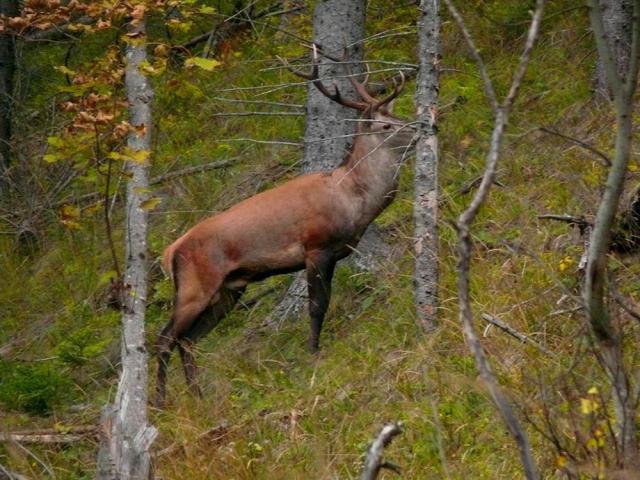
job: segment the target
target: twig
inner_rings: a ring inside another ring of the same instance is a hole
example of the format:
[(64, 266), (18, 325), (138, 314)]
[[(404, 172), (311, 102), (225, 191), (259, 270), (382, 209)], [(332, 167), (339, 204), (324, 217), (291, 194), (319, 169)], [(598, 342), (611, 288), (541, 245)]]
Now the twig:
[[(173, 179), (194, 174), (204, 173), (205, 172), (211, 170), (225, 167), (232, 164), (237, 160), (243, 157), (238, 156), (223, 160), (216, 161), (209, 163), (185, 168), (177, 171), (154, 177), (149, 182), (151, 186), (163, 183)], [(101, 192), (91, 192), (80, 196), (73, 201), (77, 203), (83, 203), (97, 200), (102, 194)], [(59, 207), (73, 200), (65, 199), (54, 204), (53, 207)]]
[(587, 221), (583, 216), (577, 216), (579, 217), (563, 214), (545, 214), (543, 215), (538, 215), (537, 218), (543, 220), (545, 219), (558, 221), (568, 223), (571, 225), (576, 225), (582, 230), (593, 226), (591, 222)]
[(242, 112), (228, 112), (214, 113), (209, 115), (215, 117), (222, 117), (243, 116), (241, 117), (250, 116), (304, 116), (304, 112), (290, 112), (284, 111), (280, 112), (258, 111), (246, 111)]
[(395, 423), (389, 423), (384, 426), (369, 448), (365, 462), (361, 480), (375, 480), (383, 467), (399, 473), (399, 467), (389, 462), (383, 460), (384, 448), (390, 444), (394, 437), (402, 433), (402, 425), (400, 421)]
[(484, 312), (481, 316), (482, 319), (497, 327), (515, 338), (536, 348), (547, 355), (554, 356), (553, 352), (552, 352), (542, 345), (530, 339), (528, 335), (519, 332), (512, 327), (506, 324), (499, 319), (494, 316)]
[(232, 164), (240, 157), (234, 157), (229, 159), (217, 161), (201, 165), (194, 166), (171, 172), (152, 178), (149, 182), (151, 186), (160, 184), (178, 178), (195, 174), (203, 173), (210, 170), (222, 168)]
[(0, 480), (28, 480), (28, 477), (22, 475), (12, 471), (8, 469), (1, 464), (0, 465)]
[(606, 167), (610, 167), (612, 163), (610, 158), (605, 154), (601, 151), (585, 142), (575, 138), (548, 128), (544, 127), (538, 127), (537, 130), (553, 135), (554, 135), (569, 141), (593, 153), (602, 160), (601, 164)]
[(63, 432), (54, 429), (50, 429), (31, 431), (7, 432), (0, 432), (0, 442), (38, 443), (41, 444), (64, 444), (76, 442), (88, 437), (97, 435), (98, 431), (97, 427), (93, 426), (82, 426), (70, 428)]
[(210, 97), (211, 101), (212, 100), (231, 103), (254, 104), (272, 106), (303, 109), (306, 107), (301, 104), (293, 104), (281, 102), (261, 101), (257, 100), (235, 99), (223, 97)]

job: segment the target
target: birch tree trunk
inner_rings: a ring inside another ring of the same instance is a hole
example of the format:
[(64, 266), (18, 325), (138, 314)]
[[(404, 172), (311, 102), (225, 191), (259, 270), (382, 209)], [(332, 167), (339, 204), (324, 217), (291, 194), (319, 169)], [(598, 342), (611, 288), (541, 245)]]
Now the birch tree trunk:
[(439, 84), (438, 68), (441, 54), (439, 0), (422, 0), (419, 7), (418, 33), (419, 43), (419, 73), (417, 79), (415, 95), (419, 125), (414, 178), (414, 230), (415, 252), (414, 287), (416, 318), (423, 330), (428, 331), (435, 328), (437, 319), (438, 249), (438, 232), (437, 228), (438, 208), (438, 149), (437, 126)]
[[(10, 164), (11, 152), (10, 144), (12, 117), (13, 88), (15, 69), (15, 36), (9, 33), (0, 33), (0, 176)], [(18, 0), (2, 0), (0, 3), (0, 15), (11, 17), (19, 15), (19, 9)]]
[[(355, 132), (356, 123), (350, 120), (358, 119), (358, 112), (333, 102), (320, 93), (310, 82), (307, 88), (306, 116), (302, 173), (331, 170), (339, 165), (351, 147), (352, 138), (348, 136)], [(321, 0), (316, 3), (313, 15), (313, 41), (321, 47), (323, 53), (335, 58), (342, 58), (346, 46), (350, 61), (361, 62), (363, 58), (363, 40), (365, 33), (366, 6), (364, 0)], [(298, 316), (304, 307), (307, 296), (306, 276), (301, 272), (296, 275), (284, 298), (275, 308), (268, 323), (272, 324), (281, 322), (286, 318)], [(357, 98), (352, 84), (345, 76), (345, 67), (322, 58), (319, 72), (326, 85), (336, 84), (343, 95), (349, 98)], [(370, 269), (374, 263), (375, 250), (384, 245), (379, 232), (369, 227), (363, 236), (355, 261), (357, 265)], [(354, 72), (361, 72), (361, 63), (351, 65)]]
[[(143, 205), (149, 187), (148, 158), (143, 162), (129, 162), (128, 168), (130, 177), (127, 187), (126, 216), (126, 262), (123, 293), (124, 309), (122, 320), (122, 351), (121, 355), (122, 371), (114, 404), (106, 407), (104, 414), (101, 451), (99, 455), (97, 479), (148, 479), (150, 467), (149, 448), (157, 433), (156, 429), (147, 423), (147, 400), (148, 356), (145, 345), (144, 326), (147, 290), (147, 213)], [(128, 34), (136, 43), (129, 43), (126, 48), (126, 62), (125, 85), (129, 106), (129, 122), (142, 133), (130, 132), (126, 145), (134, 152), (144, 151), (149, 152), (151, 147), (151, 104), (153, 93), (147, 78), (141, 73), (140, 67), (146, 60), (145, 24), (143, 19), (137, 19), (128, 24)]]
[[(598, 0), (602, 10), (603, 25), (607, 43), (612, 52), (614, 60), (617, 66), (618, 74), (624, 77), (628, 71), (630, 58), (632, 37), (632, 22), (633, 0)], [(612, 99), (612, 93), (608, 86), (603, 59), (599, 57), (596, 65), (595, 84), (595, 93), (597, 98), (608, 99)]]

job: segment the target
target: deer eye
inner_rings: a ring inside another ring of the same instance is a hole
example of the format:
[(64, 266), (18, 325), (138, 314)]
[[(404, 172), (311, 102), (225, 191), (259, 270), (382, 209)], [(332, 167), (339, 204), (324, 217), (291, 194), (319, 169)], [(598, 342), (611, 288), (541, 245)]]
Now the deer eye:
[(391, 124), (385, 124), (383, 127), (383, 129), (387, 130), (391, 128)]

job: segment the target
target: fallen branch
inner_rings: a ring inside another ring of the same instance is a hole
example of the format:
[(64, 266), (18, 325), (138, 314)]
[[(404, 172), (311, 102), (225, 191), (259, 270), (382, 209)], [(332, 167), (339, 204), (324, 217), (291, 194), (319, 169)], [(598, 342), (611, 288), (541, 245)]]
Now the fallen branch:
[(384, 426), (369, 448), (365, 462), (361, 480), (376, 480), (380, 470), (384, 468), (391, 470), (399, 474), (401, 469), (396, 465), (383, 459), (384, 448), (390, 444), (394, 437), (402, 433), (402, 426), (400, 422), (389, 423)]
[(11, 432), (0, 432), (0, 442), (34, 443), (47, 444), (64, 444), (73, 443), (82, 440), (87, 437), (97, 436), (98, 431), (97, 427), (93, 426), (82, 426), (78, 427), (70, 427), (63, 432), (53, 429), (38, 430)]
[(519, 332), (496, 317), (487, 313), (483, 313), (481, 316), (482, 319), (491, 324), (494, 325), (503, 331), (524, 343), (528, 344), (536, 348), (542, 352), (548, 355), (553, 356), (553, 352), (552, 352), (542, 345), (530, 339), (528, 335)]

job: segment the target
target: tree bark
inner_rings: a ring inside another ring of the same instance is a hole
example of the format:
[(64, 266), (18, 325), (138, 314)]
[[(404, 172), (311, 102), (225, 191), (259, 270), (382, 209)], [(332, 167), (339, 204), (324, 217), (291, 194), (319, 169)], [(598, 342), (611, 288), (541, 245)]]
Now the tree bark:
[[(614, 60), (617, 66), (618, 74), (624, 78), (628, 72), (630, 59), (632, 36), (632, 22), (633, 0), (598, 0), (602, 13), (603, 24), (606, 37), (607, 43), (612, 52)], [(603, 59), (599, 57), (596, 65), (595, 82), (595, 94), (597, 98), (606, 99), (612, 99), (612, 93), (607, 84), (606, 71), (603, 63)]]
[[(157, 433), (156, 429), (147, 423), (147, 399), (148, 357), (145, 345), (144, 325), (147, 291), (147, 215), (143, 203), (146, 199), (149, 185), (148, 170), (148, 161), (140, 162), (129, 162), (128, 168), (130, 177), (127, 187), (126, 218), (126, 265), (123, 290), (124, 310), (122, 320), (122, 371), (114, 404), (105, 408), (103, 426), (103, 439), (98, 461), (98, 479), (148, 479), (150, 468), (149, 448)], [(145, 38), (145, 25), (143, 20), (128, 24), (129, 34), (137, 40), (135, 44), (129, 43), (126, 48), (126, 62), (125, 85), (129, 106), (129, 122), (136, 127), (145, 126), (142, 134), (130, 133), (126, 145), (133, 151), (150, 151), (151, 145), (150, 133), (152, 129), (151, 104), (153, 93), (147, 78), (141, 73), (140, 67), (146, 60), (146, 42), (137, 43)]]
[(424, 331), (432, 330), (436, 326), (437, 318), (438, 251), (438, 232), (437, 228), (438, 208), (438, 149), (437, 126), (439, 83), (439, 65), (441, 52), (440, 29), (439, 0), (422, 0), (419, 7), (418, 33), (419, 41), (419, 72), (416, 85), (416, 93), (417, 117), (419, 122), (414, 181), (414, 233), (415, 251), (414, 288), (416, 319)]
[[(9, 165), (11, 160), (11, 146), (10, 142), (11, 138), (13, 91), (15, 68), (15, 36), (8, 32), (0, 33), (0, 176)], [(18, 0), (2, 0), (0, 3), (0, 14), (9, 17), (19, 16), (19, 7)]]

